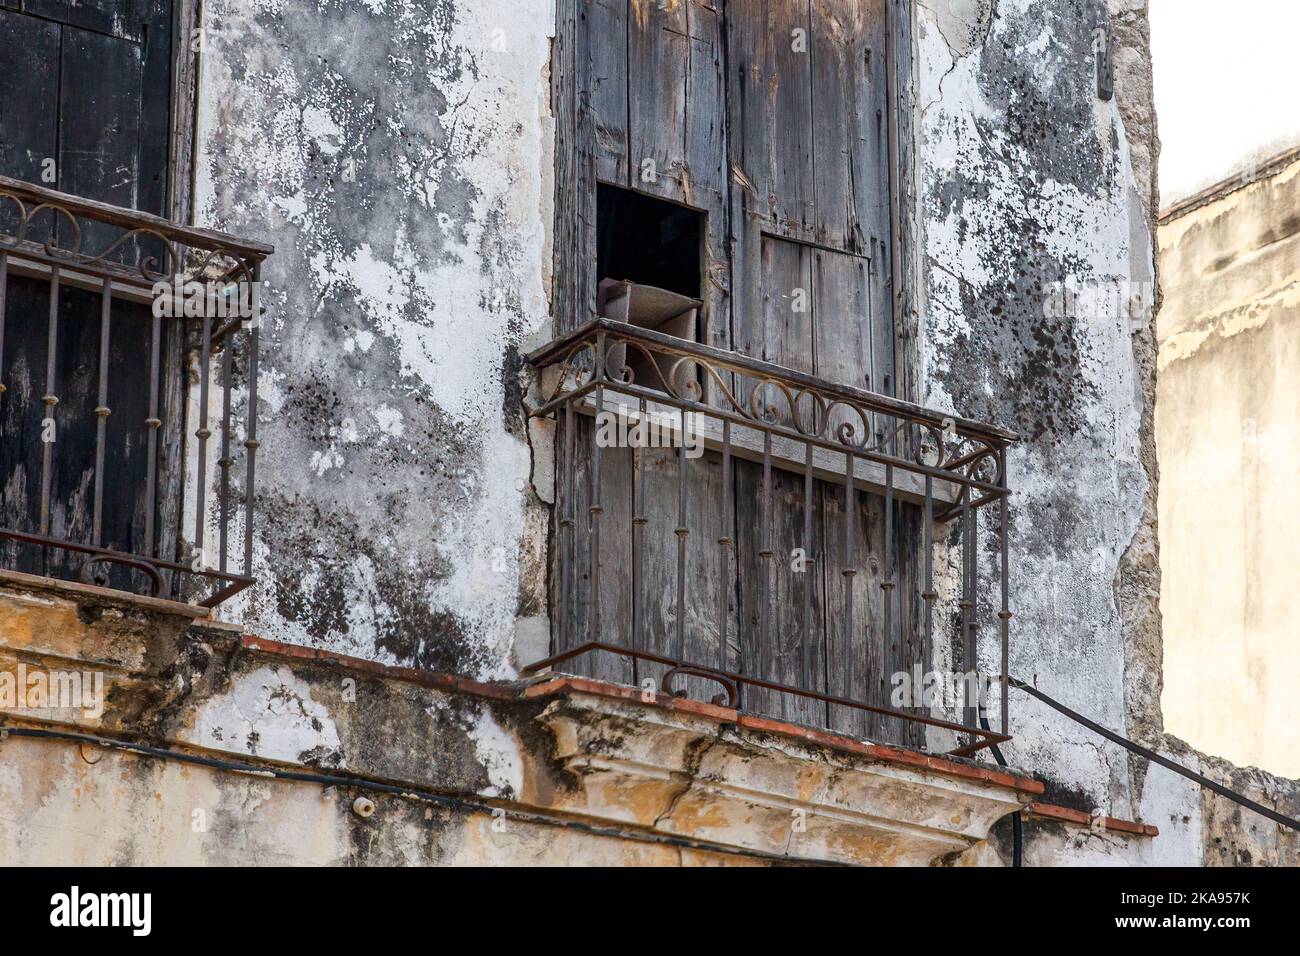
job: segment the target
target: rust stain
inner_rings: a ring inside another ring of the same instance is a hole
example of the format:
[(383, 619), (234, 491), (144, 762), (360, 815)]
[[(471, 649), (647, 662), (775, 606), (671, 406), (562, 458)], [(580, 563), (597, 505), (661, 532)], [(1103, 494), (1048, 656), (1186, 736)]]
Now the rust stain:
[(700, 795), (688, 797), (672, 808), (671, 819), (675, 830), (692, 835), (729, 829), (736, 825), (716, 801), (710, 800)]

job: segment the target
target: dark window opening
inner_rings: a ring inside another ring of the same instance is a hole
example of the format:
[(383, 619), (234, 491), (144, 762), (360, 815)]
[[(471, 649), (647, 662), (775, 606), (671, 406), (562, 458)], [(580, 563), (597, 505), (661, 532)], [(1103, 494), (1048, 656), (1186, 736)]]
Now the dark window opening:
[(597, 189), (597, 278), (628, 281), (669, 291), (691, 298), (698, 298), (701, 293), (703, 213), (681, 205), (602, 183)]

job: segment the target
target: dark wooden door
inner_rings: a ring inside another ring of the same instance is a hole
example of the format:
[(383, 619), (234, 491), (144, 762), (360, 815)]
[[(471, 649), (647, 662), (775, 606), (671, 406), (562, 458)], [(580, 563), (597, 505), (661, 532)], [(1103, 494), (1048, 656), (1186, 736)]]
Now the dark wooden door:
[[(0, 74), (0, 174), (86, 198), (161, 215), (167, 212), (173, 41), (172, 0), (0, 0), (0, 46), (9, 64)], [(7, 389), (0, 398), (0, 520), (4, 527), (27, 532), (39, 531), (43, 397), (50, 389), (48, 370), (50, 283), (11, 275), (7, 285), (4, 360), (0, 375)], [(100, 299), (97, 294), (65, 287), (60, 290), (53, 391), (57, 396), (49, 536), (91, 544), (89, 492), (93, 479), (100, 354)], [(143, 555), (174, 548), (175, 533), (164, 528), (154, 542), (144, 541), (142, 516), (152, 323), (148, 306), (114, 301), (111, 316), (103, 546)], [(64, 574), (80, 562), (59, 552), (8, 543), (0, 552), (6, 566), (39, 573)], [(81, 252), (95, 256), (121, 236), (119, 229), (82, 222)], [(180, 434), (179, 376), (172, 374), (165, 384), (164, 436)], [(179, 337), (165, 334), (160, 348), (165, 361), (178, 355)], [(45, 212), (33, 224), (31, 237), (46, 238), (52, 218)], [(14, 228), (13, 206), (0, 203), (0, 230)], [(62, 245), (73, 241), (65, 223), (55, 225)]]
[[(705, 214), (700, 340), (840, 383), (896, 395), (891, 261), (886, 0), (561, 0), (555, 69), (560, 178), (556, 304), (561, 328), (572, 328), (594, 314), (592, 204), (597, 181), (608, 183), (694, 207)], [(693, 465), (686, 515), (690, 588), (683, 609), (676, 608), (677, 465), (672, 453), (643, 452), (643, 508), (636, 508), (635, 455), (603, 455), (602, 597), (605, 641), (625, 644), (633, 615), (647, 649), (672, 654), (678, 614), (689, 622), (683, 657), (698, 662), (875, 703), (888, 703), (889, 675), (926, 659), (915, 629), (915, 509), (895, 507), (894, 568), (885, 568), (884, 500), (861, 491), (850, 504), (842, 487), (813, 481), (811, 496), (799, 471), (774, 471), (771, 506), (764, 512), (762, 467), (736, 460), (733, 485), (735, 554), (726, 580), (718, 580), (717, 539), (725, 535), (719, 458), (711, 454)], [(746, 706), (790, 719), (905, 742), (921, 742), (914, 730), (855, 711), (788, 695), (751, 691)], [(629, 600), (629, 527), (638, 509), (645, 517), (644, 599)], [(844, 508), (855, 508), (854, 575), (844, 575)], [(882, 633), (883, 580), (896, 580), (893, 635)], [(601, 676), (627, 680), (630, 668), (609, 660), (595, 668)], [(844, 589), (854, 588), (855, 627), (844, 627)], [(797, 547), (814, 560), (800, 572), (789, 558)], [(586, 622), (576, 621), (577, 640), (588, 640)], [(589, 572), (580, 553), (579, 588)], [(585, 508), (583, 471), (577, 513)], [(724, 622), (728, 647), (718, 646)]]
[(166, 206), (172, 48), (172, 0), (0, 0), (0, 45), (13, 67), (0, 71), (0, 173), (87, 198), (162, 215)]

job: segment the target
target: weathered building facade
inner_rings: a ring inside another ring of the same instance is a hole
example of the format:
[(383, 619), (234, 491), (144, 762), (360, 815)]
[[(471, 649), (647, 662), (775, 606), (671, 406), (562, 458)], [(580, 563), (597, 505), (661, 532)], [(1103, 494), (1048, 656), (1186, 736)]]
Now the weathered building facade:
[[(0, 786), (14, 812), (0, 820), (0, 857), (11, 862), (141, 863), (680, 864), (808, 862), (1000, 865), (1010, 861), (1010, 814), (1024, 810), (1026, 863), (1295, 863), (1295, 836), (1103, 742), (998, 680), (1006, 672), (1294, 817), (1298, 785), (1197, 755), (1162, 731), (1154, 407), (1155, 129), (1144, 4), (993, 0), (725, 3), (720, 0), (211, 0), (167, 5), (173, 50), (164, 197), (107, 195), (60, 178), (55, 188), (218, 231), (142, 235), (234, 258), (220, 277), (262, 279), (260, 318), (170, 340), (154, 325), (149, 373), (163, 407), (138, 414), (162, 452), (135, 461), (149, 528), (100, 526), (93, 467), (46, 484), (76, 500), (62, 512), (39, 509), (44, 448), (22, 444), (6, 476), (6, 523), (35, 515), (42, 536), (93, 527), (95, 546), (148, 555), (155, 597), (65, 580), (14, 539), (0, 597), (0, 649), (9, 670), (102, 674), (103, 708), (6, 703)], [(619, 394), (644, 418), (659, 406), (701, 413), (703, 455), (601, 448), (586, 420)], [(891, 707), (894, 674), (974, 670), (995, 676), (987, 730), (967, 707)], [(49, 380), (81, 383), (86, 413), (115, 405), (94, 393), (101, 313), (94, 300), (85, 373), (41, 377), (35, 338), (0, 373), (38, 426)], [(656, 323), (591, 324), (611, 312), (603, 278), (665, 290), (692, 319), (665, 338)], [(119, 21), (95, 25), (6, 1), (0, 26), (34, 30), (23, 17), (132, 44), (141, 65), (149, 47)], [(40, 145), (13, 145), (22, 118), (3, 113), (5, 174), (40, 184)], [(14, 248), (11, 280), (60, 285), (54, 250)], [(184, 578), (196, 569), (237, 590), (210, 616)], [(596, 641), (616, 645), (535, 670), (531, 665)], [(7, 186), (27, 213), (53, 197)], [(1006, 730), (1004, 769), (981, 747)]]
[[(1300, 755), (1289, 676), (1296, 653), (1292, 623), (1298, 600), (1290, 573), (1300, 556), (1288, 522), (1267, 516), (1284, 513), (1282, 492), (1300, 471), (1296, 417), (1300, 396), (1293, 371), (1300, 362), (1300, 331), (1295, 244), (1300, 154), (1293, 150), (1260, 165), (1252, 177), (1235, 177), (1178, 203), (1160, 218), (1160, 257), (1165, 301), (1159, 318), (1160, 346), (1157, 431), (1162, 469), (1161, 508), (1163, 612), (1166, 628), (1164, 711), (1170, 729), (1199, 747), (1232, 760), (1291, 775), (1300, 771)], [(1213, 668), (1195, 667), (1202, 660), (1214, 660)]]

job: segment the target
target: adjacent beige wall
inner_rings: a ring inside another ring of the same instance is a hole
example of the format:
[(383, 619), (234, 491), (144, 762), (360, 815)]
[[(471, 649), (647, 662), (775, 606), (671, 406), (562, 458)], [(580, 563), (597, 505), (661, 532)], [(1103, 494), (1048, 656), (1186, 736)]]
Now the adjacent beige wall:
[(1299, 155), (1252, 184), (1216, 195), (1166, 221), (1159, 235), (1163, 305), (1157, 326), (1160, 341), (1156, 423), (1160, 467), (1159, 520), (1163, 582), (1164, 660), (1163, 710), (1167, 730), (1202, 750), (1290, 777), (1300, 777), (1300, 430), (1300, 159)]

